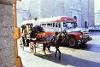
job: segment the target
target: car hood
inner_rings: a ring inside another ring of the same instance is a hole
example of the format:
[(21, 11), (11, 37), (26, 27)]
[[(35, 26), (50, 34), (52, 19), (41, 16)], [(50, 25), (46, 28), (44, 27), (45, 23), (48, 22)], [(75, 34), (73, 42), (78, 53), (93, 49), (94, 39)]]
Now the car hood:
[(73, 28), (69, 29), (66, 29), (67, 32), (88, 32), (88, 29), (84, 28)]

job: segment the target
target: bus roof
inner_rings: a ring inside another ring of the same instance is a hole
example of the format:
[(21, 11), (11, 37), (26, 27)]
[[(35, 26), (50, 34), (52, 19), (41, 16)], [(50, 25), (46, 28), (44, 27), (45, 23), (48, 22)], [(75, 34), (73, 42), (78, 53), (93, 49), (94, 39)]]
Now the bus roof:
[(33, 24), (33, 26), (37, 25), (37, 22), (34, 20), (25, 20), (27, 21), (23, 21), (20, 25), (21, 26), (29, 24)]
[(76, 20), (74, 18), (65, 16), (58, 16), (58, 17), (46, 18), (42, 19), (38, 19), (39, 22), (76, 22)]

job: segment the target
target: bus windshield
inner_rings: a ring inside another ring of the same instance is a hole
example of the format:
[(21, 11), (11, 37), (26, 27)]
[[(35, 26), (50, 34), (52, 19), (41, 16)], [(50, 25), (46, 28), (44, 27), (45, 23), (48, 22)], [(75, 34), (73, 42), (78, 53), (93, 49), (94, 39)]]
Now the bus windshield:
[(72, 28), (76, 28), (77, 24), (73, 22), (64, 22), (64, 27), (68, 28), (68, 29)]

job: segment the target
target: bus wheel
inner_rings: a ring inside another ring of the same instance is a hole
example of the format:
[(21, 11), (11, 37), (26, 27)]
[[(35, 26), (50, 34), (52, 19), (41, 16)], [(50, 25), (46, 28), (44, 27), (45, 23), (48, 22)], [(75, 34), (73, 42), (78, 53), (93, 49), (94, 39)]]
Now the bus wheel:
[(76, 47), (76, 41), (74, 37), (70, 37), (68, 41), (69, 48), (70, 47)]

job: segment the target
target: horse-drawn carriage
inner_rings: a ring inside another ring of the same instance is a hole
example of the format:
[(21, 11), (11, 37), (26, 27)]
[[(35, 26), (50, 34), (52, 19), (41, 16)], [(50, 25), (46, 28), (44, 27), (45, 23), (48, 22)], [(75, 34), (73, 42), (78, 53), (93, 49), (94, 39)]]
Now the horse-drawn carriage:
[[(61, 43), (60, 43), (62, 41), (62, 37), (59, 38), (58, 37), (57, 35), (58, 35), (58, 33), (45, 32), (42, 27), (39, 26), (36, 26), (31, 29), (31, 32), (28, 34), (30, 36), (26, 38), (27, 39), (26, 41), (28, 40), (29, 41), (29, 46), (32, 53), (34, 53), (35, 54), (36, 53), (36, 49), (38, 45), (41, 44), (43, 45), (43, 51), (46, 56), (46, 52), (45, 52), (46, 48), (48, 48), (49, 52), (52, 52), (50, 51), (50, 47), (52, 45), (55, 46), (56, 49), (56, 53), (57, 53), (57, 50), (59, 52), (59, 55), (61, 55), (61, 53), (59, 49), (59, 46)], [(24, 35), (24, 36), (27, 36), (27, 35)], [(60, 58), (61, 56), (58, 57)], [(59, 35), (59, 36), (61, 36)], [(61, 33), (60, 34), (61, 34)], [(25, 38), (25, 37), (24, 37)], [(58, 38), (58, 39), (57, 39)], [(56, 55), (56, 54), (55, 54)]]
[(43, 32), (43, 28), (39, 26), (35, 26), (37, 27), (33, 27), (33, 29), (31, 33), (30, 34), (30, 48), (33, 53), (36, 53), (36, 45), (37, 47), (40, 43), (41, 45), (42, 43), (43, 47), (44, 54), (47, 54), (45, 52), (46, 46), (48, 49), (50, 53), (50, 47), (51, 43), (50, 45), (53, 34), (48, 33), (44, 31)]

